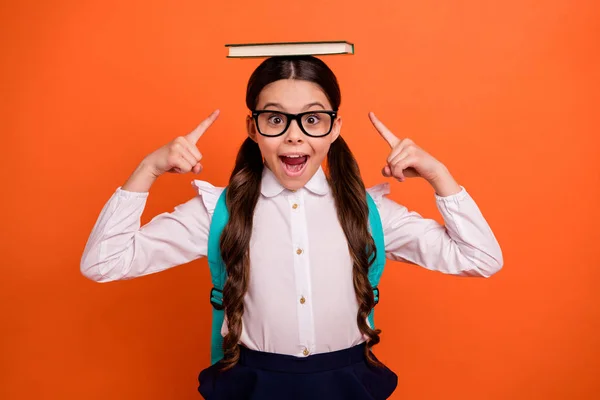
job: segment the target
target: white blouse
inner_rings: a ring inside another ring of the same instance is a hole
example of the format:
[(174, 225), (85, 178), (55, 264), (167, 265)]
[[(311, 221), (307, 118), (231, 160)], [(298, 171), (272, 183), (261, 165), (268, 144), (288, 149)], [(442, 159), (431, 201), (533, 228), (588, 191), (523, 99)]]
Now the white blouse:
[[(338, 220), (333, 197), (321, 168), (302, 189), (295, 191), (286, 190), (265, 166), (261, 184), (261, 195), (256, 206), (250, 248), (250, 276), (248, 292), (245, 297), (241, 343), (251, 349), (301, 357), (348, 348), (364, 341), (356, 322), (358, 306), (352, 281), (352, 264), (345, 236)], [(106, 282), (137, 277), (161, 271), (206, 256), (210, 222), (218, 199), (224, 189), (199, 180), (193, 180), (198, 195), (175, 207), (173, 212), (159, 214), (142, 227), (140, 220), (149, 193), (131, 192), (118, 187), (101, 211), (88, 240), (81, 261), (81, 273), (96, 282)], [(417, 264), (428, 269), (455, 275), (488, 277), (501, 269), (503, 262), (500, 246), (476, 204), (464, 188), (459, 193), (445, 197), (434, 195), (445, 226), (410, 211), (385, 196), (390, 191), (387, 183), (367, 189), (376, 202), (382, 220), (387, 258)], [(227, 332), (226, 320), (222, 328), (222, 335)]]

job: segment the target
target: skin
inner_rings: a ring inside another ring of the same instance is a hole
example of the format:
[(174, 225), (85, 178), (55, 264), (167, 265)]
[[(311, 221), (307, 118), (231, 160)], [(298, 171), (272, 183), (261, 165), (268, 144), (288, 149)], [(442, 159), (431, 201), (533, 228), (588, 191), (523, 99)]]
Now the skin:
[[(339, 137), (343, 120), (338, 116), (329, 135), (319, 138), (309, 137), (302, 132), (294, 120), (287, 131), (279, 137), (266, 137), (259, 134), (252, 117), (248, 116), (246, 120), (248, 136), (257, 143), (265, 161), (266, 166), (271, 169), (281, 184), (289, 190), (297, 190), (306, 184), (322, 164), (332, 143)], [(385, 161), (382, 173), (385, 177), (392, 177), (403, 183), (408, 178), (423, 178), (430, 184), (439, 196), (446, 197), (460, 192), (461, 188), (444, 165), (408, 138), (400, 138), (393, 133), (371, 112), (369, 117), (374, 127), (390, 148), (390, 152)], [(180, 136), (146, 156), (134, 172), (123, 186), (124, 190), (146, 192), (158, 177), (166, 172), (175, 173), (199, 173), (202, 169), (200, 162), (202, 156), (198, 150), (197, 143), (219, 116), (219, 110), (216, 110), (195, 129), (185, 136)], [(314, 110), (332, 110), (331, 105), (322, 89), (316, 84), (306, 81), (286, 79), (274, 82), (268, 85), (261, 91), (257, 104), (257, 109), (270, 109), (293, 113)], [(287, 174), (279, 157), (286, 154), (304, 154), (309, 156), (306, 167), (301, 175), (292, 177)]]
[(438, 195), (444, 197), (452, 195), (460, 192), (461, 188), (452, 176), (446, 166), (415, 144), (411, 139), (407, 138), (401, 139), (395, 135), (371, 112), (369, 117), (374, 126), (381, 136), (388, 144), (391, 150), (386, 160), (386, 163), (382, 170), (383, 176), (396, 178), (398, 181), (403, 182), (408, 178), (412, 178), (419, 177), (425, 179), (433, 188)]
[[(292, 121), (288, 129), (283, 135), (276, 137), (265, 137), (259, 133), (252, 117), (248, 116), (246, 120), (249, 137), (257, 143), (265, 161), (265, 165), (272, 171), (282, 186), (290, 190), (296, 190), (304, 186), (316, 172), (323, 162), (331, 145), (339, 136), (343, 120), (339, 117), (335, 120), (331, 133), (325, 137), (315, 138), (305, 135), (301, 130), (296, 121)], [(264, 87), (258, 98), (256, 109), (280, 111), (291, 113), (298, 113), (306, 111), (332, 110), (332, 106), (320, 86), (314, 83), (300, 80), (285, 79), (276, 81)], [(280, 155), (299, 154), (308, 155), (307, 164), (302, 174), (296, 177), (289, 176), (285, 171)]]
[[(287, 131), (279, 137), (265, 137), (259, 134), (252, 117), (248, 115), (246, 123), (249, 137), (257, 143), (265, 160), (266, 166), (271, 169), (281, 184), (288, 189), (295, 190), (304, 186), (310, 179), (322, 164), (332, 143), (339, 137), (343, 120), (338, 116), (329, 135), (321, 138), (313, 138), (303, 134), (294, 120)], [(444, 165), (407, 138), (401, 139), (392, 133), (373, 113), (369, 113), (370, 120), (383, 139), (388, 143), (391, 149), (381, 173), (387, 177), (393, 177), (403, 183), (407, 178), (420, 177), (428, 181), (439, 196), (447, 196), (460, 192), (461, 188)], [(261, 90), (257, 104), (257, 109), (270, 109), (293, 113), (322, 109), (331, 110), (331, 106), (325, 94), (319, 86), (311, 82), (299, 80), (286, 79), (273, 82)], [(300, 153), (310, 155), (302, 175), (292, 178), (286, 174), (279, 156), (291, 153)], [(317, 101), (323, 106), (311, 105)]]

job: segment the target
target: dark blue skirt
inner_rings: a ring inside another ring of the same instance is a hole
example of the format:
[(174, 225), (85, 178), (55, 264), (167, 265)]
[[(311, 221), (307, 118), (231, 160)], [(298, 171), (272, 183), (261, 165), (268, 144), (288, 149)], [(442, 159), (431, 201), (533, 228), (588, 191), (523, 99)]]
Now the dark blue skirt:
[(241, 346), (240, 361), (231, 370), (220, 372), (221, 364), (217, 363), (201, 372), (199, 376), (199, 392), (206, 400), (245, 399), (260, 400), (267, 399), (290, 400), (318, 399), (337, 400), (372, 400), (387, 399), (395, 389), (397, 384), (397, 375), (386, 367), (375, 367), (368, 364), (364, 352), (365, 343), (348, 349), (334, 352), (313, 355), (306, 358), (254, 351)]

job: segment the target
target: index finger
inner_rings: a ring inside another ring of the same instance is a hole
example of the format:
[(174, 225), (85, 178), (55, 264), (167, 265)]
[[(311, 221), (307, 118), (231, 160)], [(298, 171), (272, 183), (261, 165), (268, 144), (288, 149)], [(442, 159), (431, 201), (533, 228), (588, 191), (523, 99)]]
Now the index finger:
[(389, 144), (391, 148), (394, 148), (401, 140), (397, 137), (377, 118), (373, 112), (369, 112), (369, 116), (372, 123), (383, 138)]
[(213, 123), (217, 118), (221, 111), (217, 109), (212, 113), (204, 120), (191, 132), (184, 137), (191, 143), (195, 145), (199, 139), (204, 133)]

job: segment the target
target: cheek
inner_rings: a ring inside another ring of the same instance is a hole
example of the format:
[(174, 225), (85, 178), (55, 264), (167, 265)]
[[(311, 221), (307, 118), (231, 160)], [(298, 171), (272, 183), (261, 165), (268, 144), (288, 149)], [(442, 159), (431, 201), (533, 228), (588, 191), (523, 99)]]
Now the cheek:
[(260, 136), (257, 142), (261, 152), (263, 158), (268, 159), (275, 157), (277, 157), (279, 144), (279, 140), (274, 140), (274, 138), (268, 139)]
[(329, 150), (331, 144), (329, 140), (325, 139), (316, 139), (318, 140), (314, 140), (309, 143), (314, 151), (314, 155), (320, 159), (324, 158), (327, 154)]

